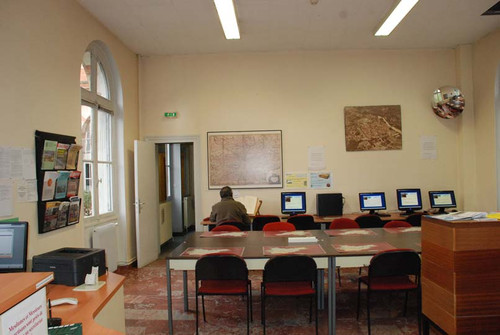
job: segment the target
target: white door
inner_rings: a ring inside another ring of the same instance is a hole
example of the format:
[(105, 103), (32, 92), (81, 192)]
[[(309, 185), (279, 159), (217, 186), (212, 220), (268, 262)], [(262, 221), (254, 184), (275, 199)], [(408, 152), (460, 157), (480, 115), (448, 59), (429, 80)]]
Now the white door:
[(156, 260), (159, 254), (159, 215), (157, 169), (155, 143), (135, 140), (134, 145), (135, 188), (135, 209), (136, 231), (137, 263), (138, 269)]

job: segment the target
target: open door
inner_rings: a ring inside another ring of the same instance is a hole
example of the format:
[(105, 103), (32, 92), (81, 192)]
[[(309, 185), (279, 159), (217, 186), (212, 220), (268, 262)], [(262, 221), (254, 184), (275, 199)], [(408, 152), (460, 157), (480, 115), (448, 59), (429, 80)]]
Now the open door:
[(159, 215), (157, 170), (155, 144), (151, 142), (140, 141), (136, 140), (134, 144), (135, 190), (135, 209), (136, 231), (137, 257), (137, 266), (140, 268), (156, 260), (159, 254)]

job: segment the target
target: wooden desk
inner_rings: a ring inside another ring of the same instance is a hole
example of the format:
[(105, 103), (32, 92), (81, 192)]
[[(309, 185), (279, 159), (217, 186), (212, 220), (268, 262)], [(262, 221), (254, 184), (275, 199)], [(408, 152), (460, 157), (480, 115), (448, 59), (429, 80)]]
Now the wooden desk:
[[(68, 324), (81, 322), (83, 325), (83, 334), (88, 335), (121, 335), (125, 334), (125, 321), (123, 295), (123, 284), (126, 277), (113, 273), (109, 273), (100, 277), (99, 280), (107, 282), (104, 286), (95, 291), (73, 291), (74, 287), (62, 285), (48, 285), (47, 290), (47, 296), (50, 300), (66, 297), (74, 297), (78, 299), (78, 305), (70, 305), (66, 304), (52, 307), (52, 316), (62, 318), (62, 324)], [(99, 323), (107, 325), (105, 327), (99, 324)], [(114, 314), (112, 315), (103, 315), (105, 314)]]
[[(424, 315), (424, 321), (428, 318), (449, 334), (500, 334), (500, 253), (500, 221), (488, 221), (480, 222), (476, 221), (448, 222), (430, 218), (422, 217), (422, 311)], [(424, 333), (428, 333), (428, 322), (424, 322)]]
[[(173, 326), (172, 294), (171, 285), (171, 270), (184, 270), (184, 299), (185, 309), (187, 309), (187, 270), (194, 270), (198, 257), (181, 255), (187, 248), (214, 247), (220, 248), (235, 247), (244, 247), (243, 256), (250, 270), (263, 269), (264, 264), (272, 256), (264, 255), (263, 246), (285, 246), (292, 245), (296, 246), (301, 244), (289, 244), (287, 237), (265, 237), (265, 232), (259, 231), (249, 231), (247, 237), (230, 238), (226, 237), (199, 237), (203, 233), (197, 232), (193, 233), (184, 243), (166, 255), (167, 289), (169, 335), (174, 333)], [(387, 242), (395, 248), (410, 248), (420, 252), (420, 232), (402, 233), (390, 232), (382, 228), (373, 228), (374, 235), (357, 235), (329, 237), (324, 231), (314, 230), (308, 231), (318, 239), (318, 243), (326, 253), (311, 255), (315, 260), (319, 269), (328, 269), (328, 331), (330, 335), (335, 334), (335, 271), (337, 259), (351, 258), (362, 256), (369, 258), (376, 252), (347, 252), (339, 253), (332, 244), (370, 244)]]
[(53, 280), (52, 272), (38, 272), (34, 273), (28, 272), (20, 272), (16, 273), (10, 273), (0, 274), (0, 314), (2, 314), (6, 311), (43, 287)]

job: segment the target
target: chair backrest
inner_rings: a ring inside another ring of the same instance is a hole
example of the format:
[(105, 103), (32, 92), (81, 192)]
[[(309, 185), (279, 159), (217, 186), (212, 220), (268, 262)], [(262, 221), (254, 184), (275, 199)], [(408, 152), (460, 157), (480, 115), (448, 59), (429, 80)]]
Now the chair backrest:
[(379, 227), (379, 228), (383, 226), (383, 222), (379, 216), (372, 214), (366, 214), (364, 215), (358, 216), (355, 220), (359, 225), (361, 228), (370, 227), (370, 228)]
[(237, 232), (241, 231), (239, 228), (233, 225), (229, 224), (223, 224), (225, 225), (220, 225), (213, 228), (211, 231), (228, 231)]
[(248, 280), (248, 269), (245, 260), (237, 255), (223, 254), (214, 254), (212, 255), (205, 255), (198, 259), (195, 266), (195, 273), (196, 281), (201, 280)]
[(255, 216), (252, 222), (252, 229), (255, 231), (259, 231), (263, 230), (263, 226), (267, 223), (274, 222), (279, 222), (280, 220), (279, 216), (273, 215), (257, 215), (259, 216)]
[(248, 231), (250, 226), (237, 221), (226, 221), (221, 223), (216, 227), (227, 225), (231, 225), (236, 227), (240, 229), (240, 231)]
[(415, 275), (418, 283), (420, 276), (421, 260), (418, 254), (414, 250), (408, 249), (394, 249), (381, 252), (372, 257), (370, 263), (368, 272), (369, 278), (394, 276)]
[(266, 224), (265, 224), (262, 230), (265, 231), (294, 231), (297, 229), (296, 228), (292, 223), (286, 222), (271, 222)]
[(417, 214), (412, 214), (407, 217), (406, 220), (408, 222), (413, 226), (421, 226), (421, 219), (423, 214), (419, 213), (415, 213)]
[(337, 218), (332, 221), (329, 227), (329, 229), (345, 229), (360, 228), (359, 224), (354, 220), (347, 218)]
[(393, 220), (394, 221), (387, 222), (384, 226), (384, 228), (389, 228), (406, 227), (412, 227), (412, 226), (409, 222), (405, 221)]
[(281, 256), (276, 256), (268, 260), (265, 265), (263, 273), (263, 282), (284, 282), (307, 281), (316, 282), (317, 278), (317, 267), (314, 259), (306, 255), (279, 255)]
[(318, 228), (320, 227), (315, 224), (314, 219), (312, 215), (302, 214), (298, 214), (300, 215), (295, 215), (288, 218), (287, 222), (291, 223), (295, 226), (297, 230), (303, 230), (320, 229)]

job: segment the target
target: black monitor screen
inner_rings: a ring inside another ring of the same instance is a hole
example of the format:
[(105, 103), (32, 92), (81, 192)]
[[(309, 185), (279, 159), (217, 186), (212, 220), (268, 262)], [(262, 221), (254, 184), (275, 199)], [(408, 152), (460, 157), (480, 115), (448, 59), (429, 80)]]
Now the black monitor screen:
[(28, 226), (28, 222), (0, 222), (0, 272), (26, 272), (27, 254), (27, 246)]
[(368, 210), (372, 213), (376, 210), (385, 210), (386, 208), (385, 192), (372, 192), (370, 193), (359, 193), (359, 197), (360, 207), (361, 211)]
[(305, 192), (281, 192), (281, 212), (284, 214), (301, 214), (306, 212), (306, 196)]
[(398, 210), (406, 210), (407, 212), (411, 212), (417, 209), (422, 209), (422, 204), (421, 193), (420, 189), (399, 189), (397, 191)]
[(452, 208), (456, 207), (456, 202), (455, 198), (454, 191), (448, 190), (450, 191), (429, 191), (429, 197), (431, 208), (438, 208), (442, 209), (443, 212), (445, 208)]

